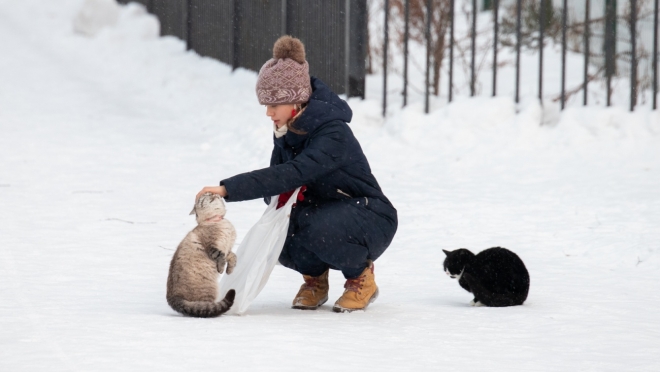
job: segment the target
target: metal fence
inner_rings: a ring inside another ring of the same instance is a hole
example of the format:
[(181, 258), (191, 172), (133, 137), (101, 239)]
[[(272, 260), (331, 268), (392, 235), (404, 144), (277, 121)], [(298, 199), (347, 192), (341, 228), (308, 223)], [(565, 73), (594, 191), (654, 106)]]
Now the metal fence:
[(141, 3), (146, 6), (149, 12), (157, 16), (160, 22), (162, 35), (173, 35), (186, 41), (187, 47), (202, 55), (211, 57), (231, 65), (235, 69), (240, 67), (256, 71), (272, 56), (272, 45), (281, 35), (291, 35), (300, 39), (306, 46), (306, 57), (310, 67), (310, 74), (319, 78), (328, 84), (333, 91), (353, 97), (364, 97), (366, 68), (365, 63), (368, 45), (367, 38), (367, 0), (118, 0), (122, 3), (133, 1)]
[[(638, 77), (639, 57), (637, 48), (639, 39), (638, 12), (638, 0), (617, 0), (601, 0), (603, 6), (602, 15), (593, 18), (590, 11), (593, 7), (593, 0), (582, 0), (584, 8), (578, 10), (585, 17), (579, 20), (574, 15), (572, 24), (569, 24), (568, 9), (576, 10), (575, 4), (579, 1), (555, 0), (554, 3), (561, 3), (561, 93), (559, 99), (562, 111), (566, 103), (566, 71), (567, 31), (577, 27), (582, 29), (582, 51), (584, 58), (584, 79), (580, 88), (583, 92), (583, 104), (588, 105), (588, 88), (591, 81), (595, 80), (595, 76), (588, 74), (588, 68), (595, 58), (602, 58), (604, 67), (599, 70), (600, 78), (606, 80), (606, 105), (611, 106), (612, 79), (620, 68), (621, 62), (617, 60), (617, 47), (624, 36), (631, 49), (624, 54), (629, 64), (625, 70), (630, 76), (630, 92), (629, 107), (632, 112), (637, 104), (639, 82)], [(520, 97), (520, 70), (521, 32), (523, 0), (488, 0), (481, 4), (474, 0), (470, 0), (471, 5), (470, 90), (470, 96), (475, 95), (475, 54), (476, 16), (479, 11), (478, 5), (486, 3), (493, 8), (493, 27), (492, 96), (497, 95), (498, 50), (501, 46), (498, 38), (502, 21), (500, 10), (502, 2), (515, 3), (515, 33), (516, 37), (515, 50), (515, 100), (518, 104)], [(652, 73), (652, 109), (657, 110), (658, 77), (658, 0), (652, 0), (653, 29), (648, 33), (652, 38), (652, 52), (650, 62)], [(536, 0), (532, 3), (538, 4), (539, 27), (534, 37), (538, 38), (539, 54), (538, 98), (543, 102), (544, 98), (543, 89), (544, 35), (544, 18), (546, 6), (553, 7), (553, 0)], [(454, 25), (456, 0), (447, 0), (450, 25), (448, 45), (448, 79), (449, 83), (448, 100), (452, 102), (454, 89), (453, 78), (455, 36)], [(425, 0), (426, 44), (427, 51), (425, 80), (425, 112), (429, 112), (429, 77), (431, 46), (431, 17), (433, 10), (433, 0)], [(408, 71), (408, 36), (410, 0), (402, 0), (405, 8), (404, 53), (404, 70), (403, 105), (407, 104)], [(383, 48), (387, 56), (387, 50), (389, 27), (390, 0), (385, 0), (385, 32)], [(383, 116), (387, 108), (387, 58), (383, 58), (384, 67)], [(602, 54), (597, 54), (592, 45), (594, 39), (599, 39)], [(626, 14), (621, 14), (621, 5), (626, 5)], [(593, 29), (598, 29), (600, 34), (595, 34)], [(624, 27), (616, 26), (621, 23)]]

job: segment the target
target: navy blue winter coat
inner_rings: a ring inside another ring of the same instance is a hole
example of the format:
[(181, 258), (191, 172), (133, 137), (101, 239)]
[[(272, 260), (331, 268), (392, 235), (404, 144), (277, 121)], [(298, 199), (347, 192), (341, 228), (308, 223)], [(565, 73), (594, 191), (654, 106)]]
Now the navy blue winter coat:
[[(349, 106), (318, 79), (311, 77), (313, 91), (306, 108), (294, 123), (294, 127), (300, 134), (289, 130), (285, 136), (276, 138), (269, 167), (242, 174), (223, 180), (220, 184), (225, 186), (228, 194), (226, 201), (233, 202), (275, 196), (306, 184), (305, 200), (297, 204), (296, 210), (298, 215), (301, 209), (339, 202), (364, 207), (364, 211), (349, 209), (358, 224), (363, 224), (358, 231), (347, 231), (345, 233), (361, 235), (358, 243), (367, 247), (367, 259), (376, 259), (391, 242), (397, 227), (397, 215), (396, 210), (381, 190), (371, 170), (363, 151), (348, 125), (352, 117), (352, 112)], [(339, 215), (333, 216), (329, 214), (319, 219), (326, 228), (336, 224), (332, 217), (343, 218)], [(330, 263), (330, 267), (341, 269), (341, 265)], [(292, 222), (297, 217), (292, 213)]]

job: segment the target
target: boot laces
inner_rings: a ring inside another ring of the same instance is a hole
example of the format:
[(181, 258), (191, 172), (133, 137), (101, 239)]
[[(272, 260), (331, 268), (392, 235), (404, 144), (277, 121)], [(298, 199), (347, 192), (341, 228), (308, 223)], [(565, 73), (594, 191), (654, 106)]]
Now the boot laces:
[(365, 278), (362, 276), (359, 277), (354, 279), (347, 279), (344, 288), (349, 291), (353, 291), (354, 292), (359, 293), (362, 288), (362, 283), (364, 282)]
[(320, 278), (316, 277), (308, 277), (310, 278), (305, 277), (304, 280), (305, 280), (305, 284), (303, 285), (305, 290), (316, 290), (318, 287), (320, 282)]

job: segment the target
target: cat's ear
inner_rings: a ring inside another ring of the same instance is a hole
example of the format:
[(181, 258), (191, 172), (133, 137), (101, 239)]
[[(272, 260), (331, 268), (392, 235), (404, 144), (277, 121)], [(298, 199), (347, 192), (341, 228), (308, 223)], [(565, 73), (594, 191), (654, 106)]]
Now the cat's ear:
[(195, 205), (189, 215), (192, 215), (196, 214), (196, 207)]
[(448, 255), (452, 252), (443, 249), (443, 252), (447, 255)]

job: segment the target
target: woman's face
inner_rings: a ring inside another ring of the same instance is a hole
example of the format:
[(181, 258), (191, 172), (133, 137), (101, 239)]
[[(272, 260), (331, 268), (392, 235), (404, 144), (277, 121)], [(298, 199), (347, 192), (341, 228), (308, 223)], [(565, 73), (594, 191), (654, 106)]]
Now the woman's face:
[(292, 111), (296, 107), (292, 104), (280, 104), (278, 105), (266, 105), (266, 115), (271, 118), (276, 126), (279, 128), (287, 123), (292, 117)]

